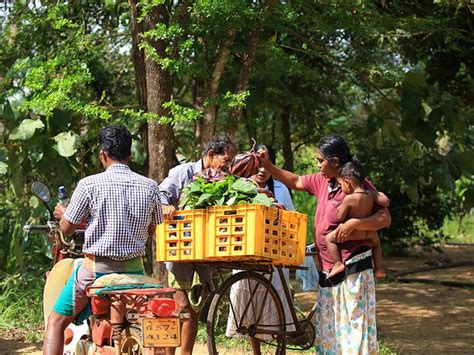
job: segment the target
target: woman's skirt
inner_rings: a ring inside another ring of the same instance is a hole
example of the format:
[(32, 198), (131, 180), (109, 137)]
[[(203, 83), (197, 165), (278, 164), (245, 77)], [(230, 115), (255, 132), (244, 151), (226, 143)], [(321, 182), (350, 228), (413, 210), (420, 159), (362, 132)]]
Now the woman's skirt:
[[(318, 302), (316, 314), (316, 354), (376, 354), (378, 350), (376, 324), (376, 306), (374, 277), (372, 268), (364, 268), (359, 266), (371, 264), (371, 252), (370, 250), (346, 260), (346, 276), (335, 286), (321, 281), (318, 290)], [(351, 267), (354, 273), (350, 273)]]

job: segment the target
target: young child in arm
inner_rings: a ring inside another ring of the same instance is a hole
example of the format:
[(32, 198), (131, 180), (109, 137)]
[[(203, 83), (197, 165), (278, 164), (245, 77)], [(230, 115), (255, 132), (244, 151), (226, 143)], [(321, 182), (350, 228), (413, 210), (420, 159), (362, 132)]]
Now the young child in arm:
[[(383, 193), (371, 190), (364, 189), (365, 172), (358, 162), (352, 161), (345, 164), (340, 168), (336, 177), (342, 191), (346, 195), (338, 209), (338, 217), (341, 222), (351, 218), (361, 218), (369, 216), (372, 214), (374, 204), (384, 207), (388, 207), (389, 203), (388, 197)], [(372, 245), (375, 274), (376, 278), (382, 278), (386, 276), (382, 266), (382, 252), (380, 239), (376, 231), (371, 231), (355, 230), (346, 240), (370, 240)], [(327, 277), (329, 278), (341, 272), (345, 269), (345, 265), (341, 261), (341, 257), (337, 243), (335, 230), (326, 235), (325, 239), (329, 254), (334, 261), (334, 265)]]

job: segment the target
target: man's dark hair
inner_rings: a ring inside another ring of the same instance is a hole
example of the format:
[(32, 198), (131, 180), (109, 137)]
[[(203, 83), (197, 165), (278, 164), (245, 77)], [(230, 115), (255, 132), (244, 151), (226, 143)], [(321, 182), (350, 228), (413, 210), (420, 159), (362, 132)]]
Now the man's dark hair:
[(131, 134), (124, 126), (120, 125), (121, 126), (106, 126), (102, 128), (99, 133), (99, 145), (100, 149), (104, 151), (112, 160), (123, 161), (130, 157), (131, 151), (132, 138)]
[(366, 174), (364, 169), (360, 163), (356, 160), (352, 160), (344, 164), (339, 170), (337, 174), (337, 178), (347, 178), (355, 180), (359, 185), (362, 185), (366, 177)]
[(208, 151), (213, 150), (215, 154), (219, 155), (223, 155), (225, 154), (225, 150), (230, 146), (234, 148), (235, 150), (235, 146), (234, 144), (229, 136), (224, 135), (222, 136), (215, 136), (211, 138), (210, 138), (205, 147), (203, 154), (203, 156), (205, 156), (210, 152)]

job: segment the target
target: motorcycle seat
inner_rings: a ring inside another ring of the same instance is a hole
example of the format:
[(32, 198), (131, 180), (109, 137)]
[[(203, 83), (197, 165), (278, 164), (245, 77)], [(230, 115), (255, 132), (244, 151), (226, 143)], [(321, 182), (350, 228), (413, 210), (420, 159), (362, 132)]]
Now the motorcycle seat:
[(121, 285), (133, 285), (135, 284), (140, 285), (145, 284), (156, 285), (160, 283), (157, 280), (151, 277), (143, 275), (129, 274), (123, 274), (114, 273), (108, 274), (97, 278), (91, 286), (94, 288), (100, 288)]
[(171, 296), (176, 291), (175, 289), (163, 287), (156, 279), (144, 275), (128, 274), (118, 274), (115, 273), (111, 274), (105, 275), (95, 280), (93, 284), (87, 288), (86, 294), (90, 297), (101, 295), (106, 293), (110, 294), (124, 293), (138, 295), (144, 295), (153, 296), (157, 295), (166, 296)]

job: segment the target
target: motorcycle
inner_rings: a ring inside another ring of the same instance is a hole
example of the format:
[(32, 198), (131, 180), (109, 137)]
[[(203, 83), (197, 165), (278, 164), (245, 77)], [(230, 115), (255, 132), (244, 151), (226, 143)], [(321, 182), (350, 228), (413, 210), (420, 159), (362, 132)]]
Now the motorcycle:
[[(90, 300), (91, 315), (79, 325), (72, 324), (65, 330), (64, 345), (64, 354), (132, 354), (136, 355), (163, 354), (166, 347), (180, 347), (180, 320), (189, 318), (189, 314), (183, 313), (176, 314), (176, 305), (173, 299), (174, 289), (161, 287), (154, 279), (146, 276), (126, 274), (109, 274), (98, 278), (91, 286), (86, 289), (86, 293)], [(46, 330), (48, 317), (60, 293), (72, 272), (82, 263), (82, 246), (84, 242), (84, 228), (79, 228), (69, 238), (63, 235), (48, 203), (51, 199), (50, 189), (44, 183), (37, 181), (32, 184), (32, 191), (47, 208), (50, 217), (45, 225), (26, 225), (22, 228), (28, 233), (47, 233), (52, 244), (52, 268), (46, 275), (46, 281), (43, 296), (43, 305), (45, 325)]]

